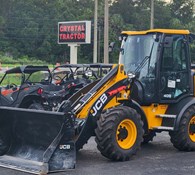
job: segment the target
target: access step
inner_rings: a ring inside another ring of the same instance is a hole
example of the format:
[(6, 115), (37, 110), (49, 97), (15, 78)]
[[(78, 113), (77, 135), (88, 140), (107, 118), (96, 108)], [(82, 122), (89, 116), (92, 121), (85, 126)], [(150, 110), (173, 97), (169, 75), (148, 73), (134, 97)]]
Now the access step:
[(154, 127), (155, 130), (166, 131), (173, 131), (175, 129), (172, 127), (164, 126), (160, 126), (158, 127)]
[(178, 116), (177, 115), (165, 114), (159, 114), (157, 115), (156, 116), (156, 117), (163, 118), (169, 118), (174, 119)]

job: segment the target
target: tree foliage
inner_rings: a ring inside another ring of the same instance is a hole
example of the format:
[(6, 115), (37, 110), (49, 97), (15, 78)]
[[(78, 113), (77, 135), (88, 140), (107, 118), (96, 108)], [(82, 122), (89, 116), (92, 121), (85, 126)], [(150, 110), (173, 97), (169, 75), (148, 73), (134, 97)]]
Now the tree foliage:
[[(83, 63), (88, 63), (92, 62), (93, 52), (94, 0), (54, 0), (56, 1), (48, 0), (0, 0), (0, 52), (13, 57), (13, 59), (19, 58), (27, 55), (30, 58), (36, 58), (50, 63), (61, 62), (63, 63), (65, 60), (69, 60), (69, 47), (66, 45), (61, 45), (57, 44), (57, 23), (63, 21), (69, 21), (88, 20), (92, 21), (92, 44), (82, 45), (79, 48), (78, 62)], [(146, 30), (150, 28), (150, 12), (151, 0), (116, 0), (114, 1), (110, 1), (110, 8), (109, 12), (110, 16), (109, 23), (109, 35), (110, 41), (117, 41), (121, 31), (124, 30)], [(155, 9), (154, 20), (154, 28), (164, 28), (187, 29), (195, 33), (195, 11), (194, 13), (195, 5), (194, 0), (173, 0), (171, 4), (169, 4), (162, 0), (154, 0)], [(98, 37), (100, 40), (98, 43), (99, 52), (98, 53), (100, 58), (99, 61), (103, 61), (103, 57), (104, 5), (104, 0), (98, 0), (99, 4), (98, 13)], [(110, 61), (113, 62), (117, 62), (118, 56), (118, 52), (111, 54)]]

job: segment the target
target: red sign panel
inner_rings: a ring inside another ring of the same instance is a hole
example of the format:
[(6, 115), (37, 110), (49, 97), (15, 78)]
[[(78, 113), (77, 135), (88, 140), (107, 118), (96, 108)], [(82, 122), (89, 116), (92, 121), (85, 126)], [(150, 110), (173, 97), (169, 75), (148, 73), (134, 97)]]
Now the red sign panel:
[(59, 44), (70, 43), (88, 43), (88, 28), (89, 28), (87, 23), (84, 21), (82, 22), (59, 22), (58, 25), (58, 42)]

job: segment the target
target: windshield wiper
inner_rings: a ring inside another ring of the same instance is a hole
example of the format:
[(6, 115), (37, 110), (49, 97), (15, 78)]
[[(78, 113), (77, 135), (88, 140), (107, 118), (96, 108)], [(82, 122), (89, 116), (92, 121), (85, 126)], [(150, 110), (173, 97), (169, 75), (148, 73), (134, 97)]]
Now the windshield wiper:
[(139, 72), (146, 64), (149, 58), (150, 60), (152, 53), (154, 45), (154, 42), (153, 42), (149, 56), (145, 56), (145, 57), (137, 67), (134, 72), (135, 73)]

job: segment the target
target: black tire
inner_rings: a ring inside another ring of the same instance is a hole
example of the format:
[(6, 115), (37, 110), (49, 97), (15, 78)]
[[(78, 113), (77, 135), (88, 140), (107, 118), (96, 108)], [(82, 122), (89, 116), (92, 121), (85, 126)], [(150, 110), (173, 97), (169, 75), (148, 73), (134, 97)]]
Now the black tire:
[(44, 110), (43, 106), (39, 103), (33, 103), (27, 108), (30, 109), (43, 110)]
[(142, 144), (146, 144), (150, 142), (151, 141), (153, 141), (153, 139), (156, 135), (156, 132), (154, 131), (150, 131), (146, 134), (144, 134), (143, 139), (143, 140)]
[[(187, 109), (184, 113), (180, 121), (179, 127), (178, 131), (175, 131), (169, 132), (169, 134), (171, 138), (171, 142), (172, 142), (174, 147), (181, 151), (194, 151), (195, 149), (195, 133), (194, 129), (195, 125), (195, 105), (193, 105)], [(193, 125), (193, 131), (190, 130), (190, 126)]]
[[(100, 151), (103, 156), (112, 160), (119, 161), (126, 161), (130, 159), (140, 148), (141, 143), (143, 139), (143, 134), (144, 132), (143, 127), (143, 123), (139, 114), (133, 109), (129, 107), (125, 106), (120, 106), (111, 109), (107, 112), (101, 115), (99, 120), (97, 122), (97, 127), (95, 130), (96, 135), (95, 142), (96, 140), (98, 150)], [(135, 131), (136, 132), (128, 133), (131, 131)], [(132, 128), (129, 126), (132, 125)]]

